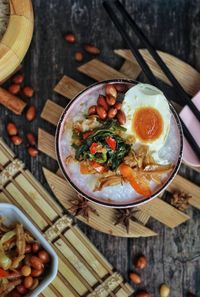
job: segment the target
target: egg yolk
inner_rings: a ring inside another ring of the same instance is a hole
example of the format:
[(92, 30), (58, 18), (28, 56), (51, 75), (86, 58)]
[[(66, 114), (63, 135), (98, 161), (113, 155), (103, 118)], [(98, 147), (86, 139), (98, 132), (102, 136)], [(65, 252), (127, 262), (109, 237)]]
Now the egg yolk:
[(160, 113), (157, 109), (150, 107), (141, 107), (143, 108), (138, 108), (134, 114), (133, 120), (132, 123), (132, 128), (133, 130), (141, 141), (153, 141), (157, 139), (161, 134), (163, 130), (163, 121), (162, 117)]

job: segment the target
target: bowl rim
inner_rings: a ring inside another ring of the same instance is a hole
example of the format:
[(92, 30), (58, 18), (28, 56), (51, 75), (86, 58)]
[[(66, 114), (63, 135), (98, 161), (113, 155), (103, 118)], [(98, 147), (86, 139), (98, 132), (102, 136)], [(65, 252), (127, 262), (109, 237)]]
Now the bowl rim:
[(139, 201), (126, 203), (122, 204), (108, 203), (105, 201), (101, 201), (91, 197), (83, 192), (75, 185), (66, 172), (64, 167), (62, 163), (62, 160), (59, 148), (59, 139), (61, 128), (62, 123), (68, 110), (73, 103), (79, 98), (79, 96), (91, 88), (97, 86), (95, 85), (110, 83), (138, 83), (142, 83), (135, 80), (129, 79), (120, 78), (118, 79), (112, 79), (99, 81), (92, 84), (85, 88), (74, 97), (70, 101), (66, 106), (60, 117), (56, 128), (55, 139), (55, 150), (58, 163), (61, 170), (65, 178), (76, 192), (88, 200), (96, 204), (107, 207), (114, 208), (129, 208), (138, 206), (149, 202), (160, 195), (169, 185), (175, 177), (180, 167), (182, 159), (183, 153), (183, 133), (182, 126), (177, 113), (174, 108), (168, 100), (168, 102), (171, 111), (176, 121), (179, 132), (180, 138), (180, 149), (178, 159), (176, 165), (172, 174), (168, 180), (166, 184), (163, 185), (160, 189), (150, 196), (146, 198), (145, 197)]
[(22, 222), (21, 222), (24, 226), (25, 228), (30, 229), (33, 235), (49, 253), (51, 255), (52, 261), (51, 271), (47, 274), (43, 281), (42, 280), (37, 288), (29, 294), (26, 295), (28, 296), (37, 297), (44, 289), (48, 287), (50, 283), (54, 280), (57, 274), (58, 268), (58, 257), (56, 253), (49, 242), (47, 241), (43, 235), (27, 216), (16, 206), (14, 204), (6, 203), (1, 203), (0, 201), (0, 210), (9, 209), (15, 212), (19, 218), (19, 221), (21, 217)]

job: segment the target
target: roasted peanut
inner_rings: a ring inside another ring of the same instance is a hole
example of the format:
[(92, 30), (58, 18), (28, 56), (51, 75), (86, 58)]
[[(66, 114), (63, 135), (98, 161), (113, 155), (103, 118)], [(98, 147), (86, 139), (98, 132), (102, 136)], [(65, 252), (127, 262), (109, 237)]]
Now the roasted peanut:
[(19, 293), (23, 295), (26, 294), (27, 290), (23, 285), (18, 285), (16, 288), (16, 289)]
[(126, 84), (120, 83), (116, 83), (115, 85), (114, 83), (115, 89), (116, 87), (117, 92), (123, 93), (127, 91), (128, 90), (128, 86)]
[(25, 288), (28, 289), (32, 287), (33, 283), (33, 278), (30, 276), (28, 276), (24, 278), (24, 283), (23, 283)]
[(132, 271), (129, 275), (130, 280), (135, 284), (140, 284), (141, 282), (141, 278), (137, 273), (133, 272)]
[(120, 110), (122, 106), (122, 103), (118, 102), (116, 102), (114, 106), (114, 108), (117, 108), (115, 109)]
[(37, 253), (38, 252), (40, 248), (40, 244), (38, 242), (34, 242), (33, 244), (32, 242), (32, 251), (33, 253)]
[(89, 107), (88, 111), (88, 115), (92, 115), (97, 113), (97, 106), (95, 105), (93, 105)]
[(106, 102), (109, 104), (107, 105), (113, 106), (116, 102), (116, 98), (111, 95), (107, 95), (106, 98)]
[(48, 253), (44, 250), (40, 250), (42, 251), (39, 251), (38, 256), (42, 262), (42, 263), (47, 264), (45, 263), (49, 263), (50, 259), (50, 257)]
[(114, 108), (110, 108), (108, 112), (108, 119), (112, 119), (116, 116), (117, 112), (117, 109), (113, 107)]
[(23, 94), (27, 97), (31, 98), (33, 96), (34, 92), (33, 88), (29, 86), (25, 86), (23, 89)]
[(34, 133), (28, 132), (26, 135), (28, 141), (30, 145), (34, 146), (35, 144), (36, 146), (36, 139), (34, 135), (32, 134)]
[(28, 154), (32, 157), (36, 157), (38, 154), (38, 149), (34, 147), (29, 147), (28, 150)]
[(24, 265), (23, 267), (22, 265), (21, 272), (23, 276), (29, 276), (31, 274), (31, 270), (30, 266), (26, 265)]
[(25, 253), (31, 253), (32, 249), (30, 244), (26, 244), (25, 251)]
[(106, 84), (105, 89), (105, 91), (106, 95), (110, 95), (114, 97), (115, 99), (117, 96), (117, 91), (114, 85), (112, 84)]
[(44, 271), (44, 269), (39, 270), (33, 269), (32, 268), (31, 275), (33, 277), (39, 277)]
[(64, 35), (64, 39), (69, 43), (75, 43), (76, 39), (76, 38), (75, 34), (71, 33), (68, 33)]
[(43, 264), (41, 260), (36, 256), (31, 256), (29, 262), (30, 260), (30, 265), (37, 270), (41, 270), (43, 268)]
[(140, 255), (142, 256), (137, 257), (135, 263), (134, 263), (136, 268), (140, 269), (144, 269), (147, 265), (147, 260), (145, 256), (144, 255)]
[(83, 60), (83, 53), (81, 52), (76, 52), (74, 57), (77, 62), (82, 62)]
[(119, 109), (116, 116), (119, 123), (121, 125), (125, 124), (126, 120), (126, 117), (124, 112), (120, 110)]
[(27, 109), (26, 114), (26, 119), (29, 121), (31, 121), (35, 119), (36, 115), (36, 109), (34, 105), (32, 105)]
[(101, 106), (97, 106), (97, 113), (101, 120), (102, 118), (103, 120), (106, 119), (107, 115), (107, 113), (105, 109)]
[(96, 54), (94, 55), (100, 54), (100, 49), (93, 45), (89, 44), (85, 44), (84, 47), (85, 51), (90, 54)]
[(160, 297), (168, 297), (170, 292), (170, 290), (169, 286), (163, 283), (160, 287)]
[(11, 137), (11, 142), (15, 145), (20, 145), (21, 144), (23, 140), (22, 137), (18, 136), (19, 135), (15, 135)]
[(6, 129), (9, 136), (13, 136), (17, 135), (18, 131), (16, 125), (14, 123), (10, 122), (8, 124), (7, 122)]
[(12, 78), (12, 82), (16, 84), (21, 84), (24, 80), (24, 75), (22, 74), (17, 74)]
[(106, 111), (107, 112), (109, 107), (104, 96), (103, 95), (99, 95), (97, 102), (97, 104), (103, 107)]
[(145, 290), (141, 290), (137, 291), (134, 295), (134, 297), (150, 297), (150, 294)]
[(18, 84), (11, 84), (8, 89), (9, 92), (14, 95), (18, 94), (20, 90), (20, 85)]

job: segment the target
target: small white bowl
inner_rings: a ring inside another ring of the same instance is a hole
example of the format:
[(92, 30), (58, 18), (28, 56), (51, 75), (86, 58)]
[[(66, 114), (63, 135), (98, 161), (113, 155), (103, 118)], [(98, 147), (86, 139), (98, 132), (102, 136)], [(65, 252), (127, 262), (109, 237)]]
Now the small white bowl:
[(43, 236), (36, 228), (26, 216), (15, 206), (11, 204), (4, 203), (0, 203), (0, 216), (5, 218), (5, 225), (9, 225), (16, 222), (21, 222), (19, 223), (23, 224), (24, 228), (30, 232), (33, 236), (49, 254), (51, 257), (51, 262), (48, 273), (45, 277), (41, 282), (38, 287), (29, 294), (25, 296), (37, 297), (53, 280), (56, 277), (58, 268), (58, 258), (55, 252), (51, 246)]

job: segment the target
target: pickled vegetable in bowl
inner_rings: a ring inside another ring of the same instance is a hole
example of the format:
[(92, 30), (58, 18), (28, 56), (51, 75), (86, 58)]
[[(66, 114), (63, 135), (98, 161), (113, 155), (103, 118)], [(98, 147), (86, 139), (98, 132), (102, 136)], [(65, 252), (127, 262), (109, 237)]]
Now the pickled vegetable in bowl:
[(182, 149), (182, 135), (177, 116), (160, 90), (148, 84), (139, 84), (126, 80), (118, 80), (98, 83), (87, 89), (80, 94), (69, 104), (61, 117), (56, 134), (58, 160), (64, 174), (76, 190), (85, 197), (95, 202), (114, 207), (126, 207), (140, 204), (158, 195), (175, 175), (180, 164)]
[(37, 288), (47, 272), (51, 261), (50, 255), (43, 249), (39, 242), (35, 240), (33, 236), (26, 230), (22, 224), (18, 223), (8, 226), (4, 224), (5, 219), (2, 217), (0, 217), (0, 296), (4, 297), (9, 296), (15, 296), (18, 292), (18, 295), (23, 296), (30, 293)]

